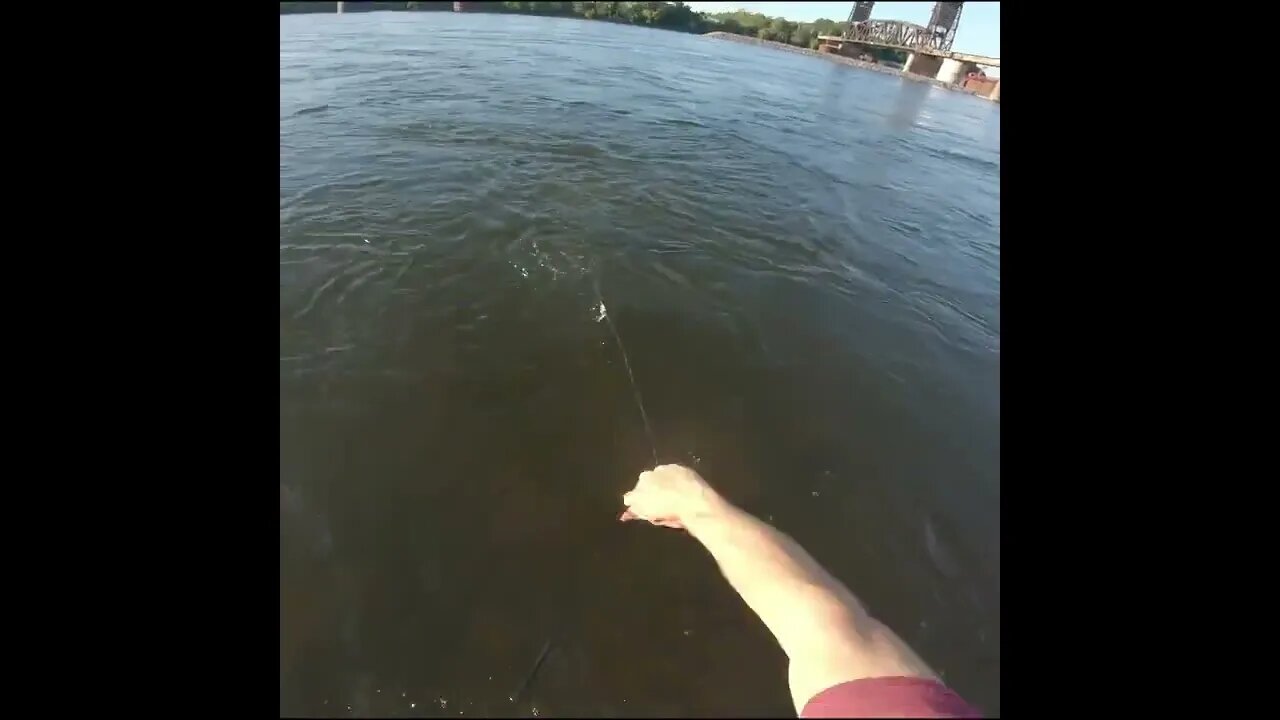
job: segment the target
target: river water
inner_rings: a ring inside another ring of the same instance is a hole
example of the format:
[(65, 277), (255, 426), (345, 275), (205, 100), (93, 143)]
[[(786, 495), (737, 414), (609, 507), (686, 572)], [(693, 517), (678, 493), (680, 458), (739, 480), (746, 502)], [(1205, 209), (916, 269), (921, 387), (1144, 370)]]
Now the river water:
[[(617, 522), (621, 495), (656, 458), (693, 465), (730, 499), (794, 536), (967, 697), (988, 712), (999, 713), (999, 352), (999, 106), (976, 98), (815, 58), (691, 35), (580, 20), (443, 13), (281, 16), (280, 210), (281, 712), (302, 715), (772, 715), (791, 713), (783, 654), (694, 541), (678, 532)], [(635, 376), (632, 384), (611, 321)]]

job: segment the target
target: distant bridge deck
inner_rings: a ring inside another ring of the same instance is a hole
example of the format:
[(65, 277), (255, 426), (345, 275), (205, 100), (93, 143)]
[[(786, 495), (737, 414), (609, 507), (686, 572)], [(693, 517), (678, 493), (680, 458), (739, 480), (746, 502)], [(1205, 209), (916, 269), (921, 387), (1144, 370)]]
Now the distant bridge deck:
[(991, 57), (959, 52), (944, 52), (929, 48), (898, 45), (868, 40), (853, 39), (840, 36), (820, 35), (819, 40), (824, 43), (837, 44), (849, 43), (897, 49), (903, 51), (952, 59), (963, 62), (969, 62), (985, 66), (1000, 67), (1000, 59)]

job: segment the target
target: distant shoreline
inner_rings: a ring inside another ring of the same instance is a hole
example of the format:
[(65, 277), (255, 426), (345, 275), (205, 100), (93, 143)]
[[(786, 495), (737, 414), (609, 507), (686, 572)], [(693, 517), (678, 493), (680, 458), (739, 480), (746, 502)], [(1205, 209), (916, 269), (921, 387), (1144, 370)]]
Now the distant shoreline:
[(748, 44), (770, 47), (785, 51), (813, 56), (851, 66), (897, 76), (912, 81), (930, 84), (948, 90), (987, 99), (975, 92), (936, 79), (914, 74), (880, 64), (867, 62), (832, 53), (825, 53), (784, 43), (749, 37), (721, 31), (713, 31), (702, 35), (702, 37), (719, 39)]

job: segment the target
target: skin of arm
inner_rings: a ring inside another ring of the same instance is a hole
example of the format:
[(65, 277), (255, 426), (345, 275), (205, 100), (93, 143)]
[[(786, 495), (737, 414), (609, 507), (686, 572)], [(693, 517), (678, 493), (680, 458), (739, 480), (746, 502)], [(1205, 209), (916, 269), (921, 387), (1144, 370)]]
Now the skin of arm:
[(729, 503), (692, 470), (678, 465), (664, 465), (641, 474), (635, 489), (625, 495), (622, 520), (646, 520), (655, 525), (686, 530), (710, 552), (727, 580), (776, 638), (789, 659), (789, 687), (798, 714), (817, 693), (846, 681), (872, 677), (899, 676), (937, 679), (935, 674), (910, 647), (886, 626), (869, 616), (857, 598), (788, 536)]

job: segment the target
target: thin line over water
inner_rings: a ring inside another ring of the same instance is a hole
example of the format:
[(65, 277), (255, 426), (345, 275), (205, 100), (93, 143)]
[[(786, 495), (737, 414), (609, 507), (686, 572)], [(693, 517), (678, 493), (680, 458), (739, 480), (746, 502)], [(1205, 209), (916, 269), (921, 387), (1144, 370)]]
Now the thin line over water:
[(611, 330), (623, 359), (625, 368), (633, 391), (633, 395), (651, 445), (651, 451), (655, 466), (657, 465), (656, 444), (655, 439), (629, 359), (619, 333), (608, 312), (599, 285), (598, 277), (593, 271), (592, 276), (592, 282), (599, 304), (601, 315), (606, 321)]

